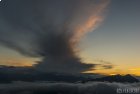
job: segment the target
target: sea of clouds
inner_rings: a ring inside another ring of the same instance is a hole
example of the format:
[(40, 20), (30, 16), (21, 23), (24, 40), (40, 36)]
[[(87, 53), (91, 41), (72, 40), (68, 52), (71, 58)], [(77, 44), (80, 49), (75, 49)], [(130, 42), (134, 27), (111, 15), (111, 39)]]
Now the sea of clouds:
[(0, 84), (0, 94), (140, 94), (140, 83), (131, 83), (133, 84), (127, 83), (118, 83), (112, 82), (114, 83), (106, 82), (97, 82), (79, 83), (69, 83), (61, 82), (57, 83), (45, 82), (14, 82), (10, 84)]

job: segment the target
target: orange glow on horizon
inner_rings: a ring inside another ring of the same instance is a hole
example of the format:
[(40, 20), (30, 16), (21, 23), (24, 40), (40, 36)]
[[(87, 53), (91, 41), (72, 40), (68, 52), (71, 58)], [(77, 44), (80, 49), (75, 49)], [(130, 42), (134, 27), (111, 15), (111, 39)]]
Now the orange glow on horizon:
[[(91, 70), (91, 71), (87, 71), (83, 73), (96, 73), (96, 74), (101, 74), (101, 75), (117, 75), (117, 74), (120, 74), (121, 75), (131, 74), (131, 75), (140, 76), (140, 71), (139, 70), (131, 70), (131, 69), (129, 70), (129, 69), (126, 69), (126, 70), (115, 70), (115, 69), (110, 69), (110, 70), (108, 69), (108, 70), (105, 70), (105, 69), (103, 70), (102, 69), (99, 70), (99, 69), (98, 70)], [(135, 68), (134, 68), (135, 69)], [(136, 69), (137, 69), (137, 68)], [(127, 70), (128, 70), (128, 71)]]

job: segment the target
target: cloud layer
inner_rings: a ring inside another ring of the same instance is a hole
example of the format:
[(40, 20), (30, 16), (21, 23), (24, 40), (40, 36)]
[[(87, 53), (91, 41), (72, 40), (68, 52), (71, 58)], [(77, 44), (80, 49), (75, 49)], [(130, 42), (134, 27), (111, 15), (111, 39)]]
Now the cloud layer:
[[(9, 84), (0, 84), (0, 93), (3, 94), (119, 94), (117, 93), (125, 94), (129, 92), (129, 94), (140, 94), (140, 83), (135, 83), (131, 84), (127, 83), (116, 83), (100, 82), (91, 82), (83, 84), (81, 83), (36, 83), (20, 82), (15, 82), (17, 83)], [(125, 90), (129, 90), (130, 91), (125, 91)], [(131, 91), (132, 90), (134, 91)]]
[(86, 33), (92, 31), (101, 23), (104, 18), (104, 11), (108, 4), (108, 0), (58, 0), (60, 1), (54, 0), (32, 0), (28, 1), (24, 0), (15, 0), (9, 1), (11, 0), (6, 0), (2, 2), (3, 6), (1, 7), (0, 8), (0, 26), (1, 24), (0, 33), (0, 42), (1, 44), (22, 54), (23, 55), (33, 57), (40, 57), (44, 59), (34, 66), (38, 69), (38, 70), (48, 72), (56, 72), (77, 73), (82, 72), (90, 69), (94, 67), (96, 64), (86, 64), (80, 61), (82, 60), (77, 56), (78, 49), (77, 47), (80, 40)]

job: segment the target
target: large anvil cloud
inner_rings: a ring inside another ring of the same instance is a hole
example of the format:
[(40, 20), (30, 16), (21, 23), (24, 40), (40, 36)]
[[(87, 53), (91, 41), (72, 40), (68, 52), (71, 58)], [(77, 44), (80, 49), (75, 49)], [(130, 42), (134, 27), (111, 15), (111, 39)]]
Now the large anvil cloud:
[(1, 45), (8, 47), (22, 54), (23, 55), (33, 57), (40, 57), (43, 59), (36, 65), (34, 65), (37, 70), (48, 72), (56, 72), (75, 73), (79, 73), (90, 69), (94, 67), (96, 65), (94, 64), (87, 64), (81, 61), (80, 57), (78, 57), (77, 52), (77, 46), (79, 42), (83, 35), (84, 35), (88, 32), (93, 31), (102, 21), (104, 17), (104, 11), (108, 4), (108, 0), (3, 0), (3, 2), (1, 2), (0, 11), (0, 41)]

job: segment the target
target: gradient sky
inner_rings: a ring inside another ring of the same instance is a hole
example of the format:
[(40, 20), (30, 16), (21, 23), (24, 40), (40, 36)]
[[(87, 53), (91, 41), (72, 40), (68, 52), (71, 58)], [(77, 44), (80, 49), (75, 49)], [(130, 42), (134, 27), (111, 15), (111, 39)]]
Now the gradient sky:
[[(101, 25), (93, 32), (88, 33), (81, 42), (79, 46), (81, 50), (79, 53), (83, 61), (89, 63), (95, 63), (100, 64), (102, 63), (114, 65), (112, 69), (102, 69), (100, 66), (95, 69), (97, 70), (90, 71), (88, 71), (92, 73), (113, 74), (126, 74), (130, 73), (131, 74), (140, 75), (140, 41), (139, 43), (140, 37), (140, 17), (140, 11), (139, 13), (140, 5), (139, 7), (140, 1), (138, 0), (111, 0), (111, 2), (106, 12), (106, 16), (105, 19)], [(4, 47), (0, 45), (0, 64), (3, 65), (25, 66), (30, 66), (40, 59), (37, 58), (32, 58), (23, 56), (17, 52), (10, 49)]]
[(140, 1), (138, 0), (111, 0), (111, 3), (108, 9), (107, 13), (106, 18), (102, 25), (93, 32), (89, 34), (88, 35), (84, 41), (83, 39), (83, 46), (82, 44), (84, 51), (82, 52), (83, 58), (84, 56), (86, 57), (85, 59), (90, 61), (88, 62), (92, 62), (95, 60), (93, 59), (108, 61), (106, 62), (110, 62), (115, 65), (114, 69), (108, 70), (98, 70), (98, 72), (107, 72), (112, 74), (121, 73), (129, 73), (140, 74), (139, 69), (140, 71), (140, 41), (139, 43), (140, 37), (140, 17), (140, 11), (139, 13), (140, 5), (139, 7)]

